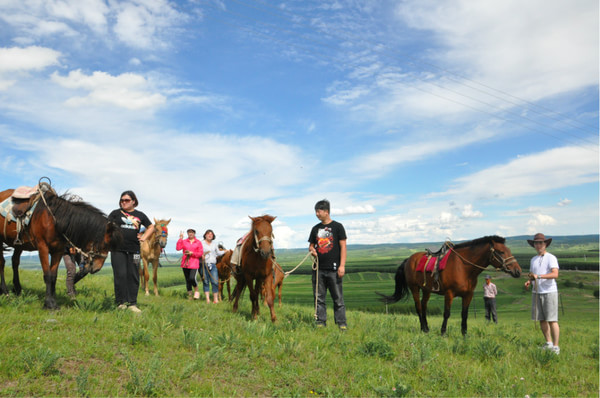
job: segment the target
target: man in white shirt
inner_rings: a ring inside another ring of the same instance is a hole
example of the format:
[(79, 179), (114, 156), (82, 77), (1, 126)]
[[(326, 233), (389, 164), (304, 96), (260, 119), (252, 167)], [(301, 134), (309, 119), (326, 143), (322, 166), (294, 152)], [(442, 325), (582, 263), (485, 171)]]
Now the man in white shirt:
[(535, 248), (538, 254), (531, 259), (530, 267), (529, 280), (524, 284), (527, 289), (531, 284), (533, 293), (532, 304), (532, 320), (540, 322), (540, 327), (545, 338), (546, 342), (543, 348), (552, 350), (555, 354), (560, 354), (559, 341), (558, 306), (558, 291), (556, 281), (559, 274), (559, 267), (557, 258), (546, 250), (551, 243), (552, 239), (546, 237), (541, 233), (537, 233), (532, 240), (528, 240), (528, 243)]

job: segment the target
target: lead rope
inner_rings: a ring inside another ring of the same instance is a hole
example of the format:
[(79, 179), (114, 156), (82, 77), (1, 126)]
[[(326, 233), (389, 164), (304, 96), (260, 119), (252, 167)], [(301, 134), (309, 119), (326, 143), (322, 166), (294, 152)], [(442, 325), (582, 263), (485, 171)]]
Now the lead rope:
[(317, 309), (317, 304), (319, 289), (319, 265), (318, 256), (317, 256), (313, 258), (312, 270), (316, 272), (315, 294), (315, 309), (314, 316), (315, 320), (318, 320)]

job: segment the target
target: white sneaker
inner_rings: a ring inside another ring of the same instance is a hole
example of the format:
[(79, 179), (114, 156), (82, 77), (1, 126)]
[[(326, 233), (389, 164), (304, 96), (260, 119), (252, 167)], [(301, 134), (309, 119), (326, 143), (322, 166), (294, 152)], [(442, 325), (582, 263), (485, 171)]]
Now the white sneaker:
[(117, 309), (124, 310), (122, 309), (127, 309), (127, 305), (125, 304), (119, 304), (121, 305), (117, 306)]
[(544, 350), (550, 350), (554, 348), (552, 347), (554, 347), (552, 342), (546, 342), (543, 346), (539, 347)]
[(132, 305), (128, 307), (129, 310), (135, 313), (140, 313), (142, 312), (136, 305)]
[(551, 349), (554, 354), (559, 355), (560, 353), (560, 347), (558, 346), (553, 346)]

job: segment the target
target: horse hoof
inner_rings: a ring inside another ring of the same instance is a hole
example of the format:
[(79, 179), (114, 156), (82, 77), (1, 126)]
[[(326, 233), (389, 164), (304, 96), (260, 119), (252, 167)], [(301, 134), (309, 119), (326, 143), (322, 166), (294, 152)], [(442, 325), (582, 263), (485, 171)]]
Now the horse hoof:
[(149, 296), (150, 295), (148, 291), (146, 291), (145, 294), (147, 296)]

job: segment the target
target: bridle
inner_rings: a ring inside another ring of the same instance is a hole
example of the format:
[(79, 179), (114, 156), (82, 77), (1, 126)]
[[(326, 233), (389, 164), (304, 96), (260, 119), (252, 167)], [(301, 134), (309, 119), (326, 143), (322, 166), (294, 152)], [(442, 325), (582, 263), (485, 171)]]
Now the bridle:
[[(490, 243), (490, 256), (487, 262), (488, 264), (493, 265), (493, 261), (495, 260), (500, 263), (500, 267), (494, 267), (500, 269), (505, 272), (509, 272), (508, 264), (509, 265), (517, 261), (514, 256), (510, 256), (504, 259), (501, 254), (494, 248), (493, 243)], [(485, 270), (487, 266), (481, 266), (467, 260), (462, 256), (452, 247), (448, 246), (450, 250), (460, 258), (463, 262), (483, 270)]]
[(254, 252), (259, 252), (260, 248), (260, 243), (264, 241), (266, 241), (270, 243), (271, 247), (270, 251), (272, 254), (273, 248), (273, 242), (274, 236), (272, 232), (270, 236), (265, 235), (260, 238), (258, 238), (256, 229), (254, 229), (253, 232), (255, 247), (253, 247)]
[(505, 272), (509, 272), (508, 265), (517, 262), (516, 258), (513, 256), (511, 256), (504, 258), (502, 256), (499, 252), (494, 249), (493, 244), (489, 244), (491, 245), (490, 250), (491, 253), (489, 263), (493, 265), (491, 260), (496, 260), (501, 264), (500, 269)]

